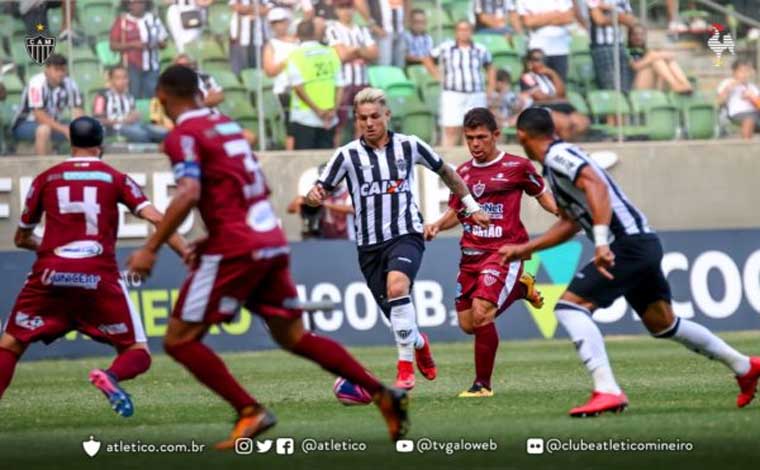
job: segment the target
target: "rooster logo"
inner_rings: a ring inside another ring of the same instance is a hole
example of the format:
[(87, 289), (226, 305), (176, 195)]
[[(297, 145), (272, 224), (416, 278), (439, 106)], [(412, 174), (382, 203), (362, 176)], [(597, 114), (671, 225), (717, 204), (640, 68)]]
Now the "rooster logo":
[(733, 55), (735, 55), (733, 37), (728, 33), (724, 34), (721, 39), (721, 35), (724, 30), (724, 26), (720, 24), (714, 23), (712, 26), (713, 33), (707, 42), (708, 48), (716, 54), (716, 60), (714, 64), (715, 67), (720, 67), (722, 64), (721, 58), (723, 51), (728, 50)]

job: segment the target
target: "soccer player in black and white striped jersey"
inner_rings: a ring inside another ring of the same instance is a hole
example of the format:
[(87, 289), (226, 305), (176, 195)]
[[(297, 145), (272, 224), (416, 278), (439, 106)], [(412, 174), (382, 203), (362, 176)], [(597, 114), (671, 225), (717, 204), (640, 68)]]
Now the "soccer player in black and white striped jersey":
[(670, 287), (660, 267), (663, 251), (659, 238), (649, 226), (643, 213), (632, 204), (614, 180), (581, 149), (556, 138), (553, 122), (548, 110), (541, 108), (530, 108), (522, 112), (517, 121), (518, 139), (528, 157), (543, 164), (544, 178), (553, 191), (560, 210), (560, 220), (541, 236), (519, 245), (504, 245), (500, 250), (504, 261), (529, 259), (533, 252), (555, 246), (569, 239), (582, 229), (595, 244), (595, 259), (579, 271), (555, 306), (555, 314), (575, 345), (580, 358), (592, 376), (594, 386), (590, 401), (569, 411), (571, 416), (594, 416), (607, 411), (622, 411), (629, 401), (616, 382), (610, 366), (601, 332), (590, 317), (593, 309), (609, 307), (618, 297), (623, 296), (638, 314), (653, 337), (671, 339), (704, 356), (718, 360), (730, 368), (736, 376), (740, 391), (737, 397), (737, 405), (744, 408), (755, 396), (760, 370), (760, 357), (749, 357), (738, 352), (703, 326), (685, 318), (677, 318), (672, 311)]
[(426, 335), (418, 331), (415, 312), (410, 295), (412, 285), (421, 263), (424, 248), (422, 216), (415, 200), (414, 189), (414, 164), (420, 164), (437, 173), (454, 194), (460, 197), (473, 224), (486, 228), (491, 220), (473, 198), (461, 177), (426, 144), (417, 137), (388, 132), (390, 113), (383, 90), (368, 88), (358, 93), (354, 101), (354, 111), (361, 137), (338, 149), (307, 196), (306, 203), (317, 207), (343, 179), (347, 179), (355, 211), (355, 230), (361, 270), (374, 297), (386, 317), (390, 319), (399, 353), (396, 387), (410, 389), (415, 385), (413, 362), (415, 355), (418, 368), (427, 379), (433, 380), (437, 373)]

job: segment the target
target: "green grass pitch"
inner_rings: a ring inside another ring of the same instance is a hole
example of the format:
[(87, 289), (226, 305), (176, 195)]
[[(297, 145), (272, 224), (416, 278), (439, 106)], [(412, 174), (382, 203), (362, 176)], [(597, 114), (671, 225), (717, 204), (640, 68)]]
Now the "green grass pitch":
[[(608, 338), (608, 349), (617, 377), (632, 402), (626, 413), (590, 419), (570, 419), (566, 410), (586, 400), (590, 382), (570, 343), (564, 340), (501, 342), (495, 374), (495, 397), (488, 399), (459, 399), (455, 395), (469, 385), (473, 376), (472, 343), (434, 344), (434, 352), (439, 365), (439, 378), (431, 383), (419, 377), (411, 401), (411, 440), (425, 437), (445, 441), (479, 441), (491, 439), (499, 445), (496, 452), (425, 453), (399, 454), (388, 440), (385, 428), (375, 407), (343, 407), (330, 392), (333, 378), (314, 365), (280, 351), (272, 351), (224, 355), (232, 371), (256, 397), (274, 411), (280, 423), (263, 438), (295, 437), (295, 455), (256, 454), (244, 456), (208, 450), (199, 454), (97, 454), (93, 459), (84, 454), (81, 443), (92, 435), (104, 445), (118, 441), (148, 443), (213, 443), (228, 434), (234, 417), (226, 404), (196, 383), (185, 371), (164, 356), (157, 356), (149, 373), (125, 385), (136, 403), (136, 414), (127, 420), (114, 415), (99, 392), (85, 381), (90, 368), (108, 366), (109, 358), (19, 363), (12, 385), (0, 403), (0, 469), (67, 468), (148, 469), (243, 468), (262, 469), (411, 468), (451, 469), (509, 468), (647, 468), (756, 468), (760, 457), (760, 398), (743, 411), (735, 408), (736, 382), (725, 367), (688, 351), (673, 342), (641, 337)], [(691, 452), (568, 452), (538, 455), (526, 454), (527, 438), (639, 441), (692, 443)], [(396, 348), (390, 347), (350, 348), (355, 354), (384, 380), (393, 379)], [(366, 452), (302, 454), (298, 443), (305, 438), (348, 440), (366, 443)], [(722, 335), (731, 343), (746, 353), (760, 354), (760, 331)]]

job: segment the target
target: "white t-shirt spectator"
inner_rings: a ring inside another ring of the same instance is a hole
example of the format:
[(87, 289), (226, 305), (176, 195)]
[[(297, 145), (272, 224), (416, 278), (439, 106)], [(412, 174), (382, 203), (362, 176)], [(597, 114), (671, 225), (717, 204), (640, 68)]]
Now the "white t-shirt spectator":
[[(726, 106), (729, 117), (733, 117), (741, 113), (754, 112), (758, 111), (754, 104), (743, 96), (746, 91), (753, 93), (756, 95), (760, 95), (760, 91), (756, 85), (751, 83), (747, 84), (740, 84), (734, 87), (727, 99)], [(731, 77), (722, 81), (719, 85), (717, 90), (719, 94), (734, 81)]]
[[(292, 51), (300, 47), (298, 42), (285, 41), (277, 38), (272, 38), (268, 41), (272, 48), (273, 54), (273, 58), (276, 63), (280, 63), (286, 60)], [(273, 92), (278, 95), (288, 92), (290, 86), (286, 68), (273, 79)]]
[[(529, 35), (529, 49), (540, 49), (548, 56), (557, 56), (568, 55), (570, 51), (571, 35), (568, 25), (563, 26), (547, 25), (530, 30)], [(564, 11), (574, 9), (573, 0), (517, 0), (516, 6), (518, 15), (522, 16), (526, 15), (547, 13), (554, 11)]]

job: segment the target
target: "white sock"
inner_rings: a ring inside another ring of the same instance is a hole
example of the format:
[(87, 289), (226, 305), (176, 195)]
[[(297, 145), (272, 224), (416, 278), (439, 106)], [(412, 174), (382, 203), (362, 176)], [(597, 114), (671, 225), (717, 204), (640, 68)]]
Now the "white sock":
[(555, 308), (555, 316), (565, 329), (575, 345), (579, 357), (591, 374), (594, 385), (594, 390), (605, 393), (620, 394), (621, 390), (614, 377), (609, 362), (601, 332), (597, 326), (590, 317), (590, 312), (581, 306), (565, 301), (559, 301)]
[(391, 307), (390, 320), (398, 350), (398, 357), (400, 361), (413, 361), (414, 357), (414, 349), (420, 340), (424, 343), (417, 329), (416, 320), (416, 313), (412, 304), (410, 296), (406, 296), (398, 298), (390, 299), (389, 304)]
[(710, 359), (717, 359), (728, 367), (739, 377), (750, 371), (750, 358), (738, 352), (704, 326), (683, 318), (676, 318), (675, 322), (666, 330), (654, 336), (658, 338), (669, 338)]

